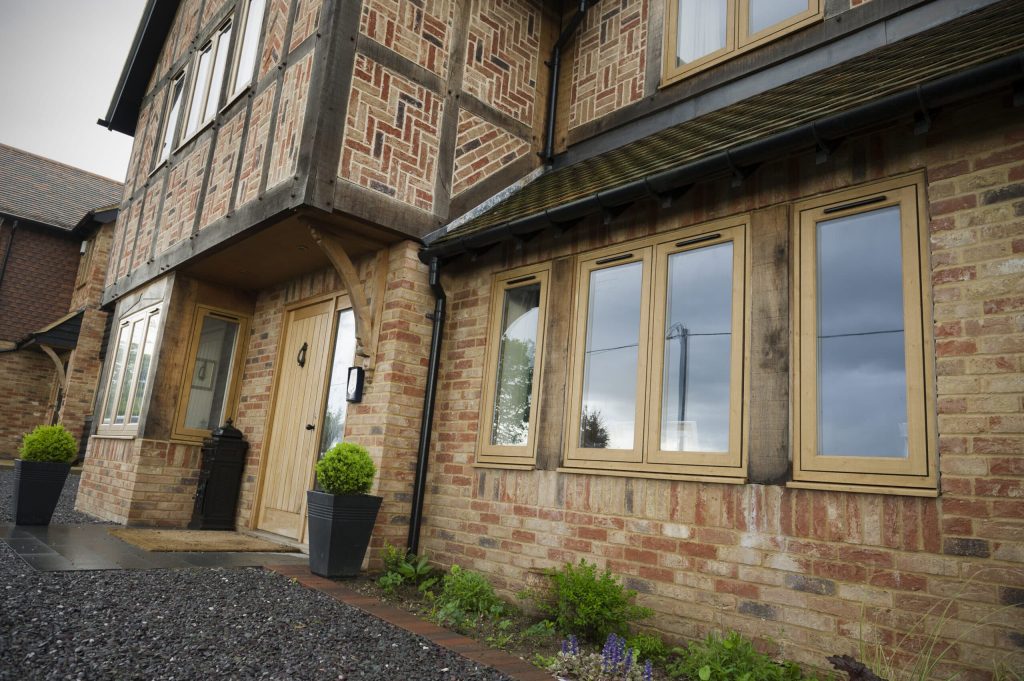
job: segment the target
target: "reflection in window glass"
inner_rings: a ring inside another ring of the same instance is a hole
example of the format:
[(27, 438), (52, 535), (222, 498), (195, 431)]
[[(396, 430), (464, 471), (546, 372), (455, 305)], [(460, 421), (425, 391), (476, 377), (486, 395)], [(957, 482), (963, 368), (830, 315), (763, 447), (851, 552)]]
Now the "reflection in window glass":
[(122, 380), (122, 372), (125, 356), (127, 352), (131, 329), (130, 325), (126, 325), (120, 328), (114, 361), (112, 365), (110, 377), (109, 386), (102, 422), (106, 424), (111, 423), (116, 400), (115, 397), (118, 392), (117, 388)]
[(807, 0), (749, 0), (749, 34), (753, 35), (767, 28), (784, 21), (808, 9)]
[(140, 320), (133, 323), (127, 354), (127, 359), (125, 364), (124, 377), (118, 389), (117, 405), (113, 421), (114, 424), (124, 424), (132, 385), (132, 378), (135, 374), (135, 368), (141, 345), (145, 328), (145, 320)]
[(321, 431), (320, 455), (322, 456), (329, 448), (343, 440), (348, 403), (346, 399), (348, 374), (349, 369), (353, 364), (356, 346), (354, 314), (351, 309), (339, 311), (339, 320), (330, 376), (327, 401)]
[(824, 455), (906, 457), (907, 408), (900, 228), (900, 207), (895, 206), (817, 223), (817, 290), (818, 418), (819, 452)]
[(157, 159), (157, 164), (167, 159), (173, 144), (174, 136), (177, 126), (178, 118), (180, 110), (184, 80), (183, 74), (177, 77), (170, 86), (171, 90), (171, 102), (165, 122), (165, 128), (162, 143)]
[(184, 427), (191, 429), (212, 430), (221, 425), (224, 415), (224, 408), (229, 391), (239, 328), (239, 322), (208, 315), (203, 319), (192, 376)]
[(202, 121), (207, 121), (213, 118), (219, 102), (229, 51), (230, 39), (232, 30), (230, 22), (221, 32), (217, 41), (216, 54), (214, 61), (213, 71), (210, 81), (209, 91), (207, 96)]
[(146, 328), (145, 339), (135, 384), (135, 389), (128, 423), (134, 424), (138, 423), (146, 387), (148, 383), (148, 378), (157, 334), (156, 329), (159, 315), (155, 314), (149, 316)]
[(727, 23), (727, 0), (678, 0), (676, 56), (678, 65), (687, 64), (726, 47)]
[(208, 83), (208, 74), (212, 47), (208, 46), (200, 54), (197, 65), (193, 91), (183, 138), (187, 138), (195, 132), (200, 122), (203, 111), (203, 103)]
[(580, 446), (587, 448), (633, 449), (636, 411), (636, 388), (640, 325), (640, 310), (643, 263), (635, 262), (591, 271), (584, 366), (582, 408), (580, 426)]
[(666, 451), (729, 452), (729, 432), (732, 276), (733, 244), (728, 242), (712, 246), (673, 254), (668, 259), (668, 288), (665, 332), (661, 448)]
[(501, 325), (501, 339), (499, 349), (491, 444), (509, 446), (527, 445), (535, 361), (540, 295), (540, 283), (506, 290), (504, 300)]
[(246, 16), (244, 29), (240, 35), (241, 40), (232, 93), (236, 93), (251, 82), (256, 61), (256, 55), (265, 7), (265, 0), (251, 0)]

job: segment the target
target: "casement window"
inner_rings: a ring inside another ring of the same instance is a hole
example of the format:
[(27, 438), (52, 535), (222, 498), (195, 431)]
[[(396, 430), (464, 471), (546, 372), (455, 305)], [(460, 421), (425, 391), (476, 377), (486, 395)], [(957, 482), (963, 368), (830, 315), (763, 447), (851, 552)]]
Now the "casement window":
[(156, 343), (159, 332), (160, 306), (152, 306), (123, 317), (116, 327), (116, 341), (111, 367), (106, 379), (101, 419), (98, 429), (101, 434), (132, 434), (137, 431), (143, 406), (148, 398), (148, 387), (150, 383)]
[(174, 142), (181, 110), (185, 80), (185, 74), (182, 72), (173, 78), (169, 86), (169, 96), (167, 100), (167, 107), (164, 119), (163, 133), (160, 137), (160, 146), (155, 158), (154, 166), (157, 166), (167, 160)]
[(742, 438), (745, 330), (746, 224), (743, 218), (712, 223), (593, 253), (579, 261), (575, 329), (568, 403), (565, 467), (597, 470), (720, 478), (743, 478)]
[(663, 75), (665, 83), (673, 82), (702, 68), (710, 66), (820, 19), (821, 15), (821, 0), (666, 0), (666, 28), (663, 52)]
[(795, 265), (794, 346), (794, 486), (842, 485), (847, 489), (933, 493), (936, 486), (934, 382), (932, 365), (930, 292), (921, 275), (928, 272), (923, 183), (913, 176), (833, 194), (797, 204), (794, 240)]
[(247, 336), (248, 319), (229, 312), (200, 305), (196, 311), (179, 400), (174, 436), (181, 439), (201, 439), (224, 423), (224, 419), (233, 415), (230, 411), (235, 401), (240, 374), (241, 359), (244, 355), (243, 344)]
[(235, 96), (251, 83), (253, 78), (257, 59), (257, 53), (265, 9), (265, 0), (249, 0), (246, 4), (245, 12), (242, 19), (243, 30), (240, 36), (231, 89), (231, 97)]
[(229, 20), (217, 30), (211, 40), (199, 50), (195, 62), (192, 90), (185, 127), (182, 139), (186, 140), (216, 115), (230, 51), (232, 24)]
[(496, 277), (493, 288), (489, 332), (490, 343), (483, 399), (478, 462), (514, 466), (532, 466), (535, 461), (540, 392), (540, 363), (548, 292), (549, 266), (541, 265), (512, 270)]

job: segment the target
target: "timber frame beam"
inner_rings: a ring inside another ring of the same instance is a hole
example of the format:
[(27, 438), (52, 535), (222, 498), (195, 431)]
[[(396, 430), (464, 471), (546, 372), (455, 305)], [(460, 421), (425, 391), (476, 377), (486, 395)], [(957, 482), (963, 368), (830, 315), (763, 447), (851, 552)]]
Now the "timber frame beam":
[(313, 239), (325, 254), (339, 275), (352, 304), (355, 322), (356, 355), (363, 359), (364, 370), (372, 370), (374, 361), (370, 348), (373, 337), (373, 325), (374, 321), (363, 285), (341, 238), (310, 221), (307, 224)]

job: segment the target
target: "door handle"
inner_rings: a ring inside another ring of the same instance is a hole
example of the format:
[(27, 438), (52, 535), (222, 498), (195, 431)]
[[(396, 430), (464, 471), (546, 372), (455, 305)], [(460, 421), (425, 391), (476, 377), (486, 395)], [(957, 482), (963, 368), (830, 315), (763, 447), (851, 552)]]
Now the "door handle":
[(311, 431), (315, 429), (315, 426), (312, 424), (306, 424), (305, 428), (307, 431)]

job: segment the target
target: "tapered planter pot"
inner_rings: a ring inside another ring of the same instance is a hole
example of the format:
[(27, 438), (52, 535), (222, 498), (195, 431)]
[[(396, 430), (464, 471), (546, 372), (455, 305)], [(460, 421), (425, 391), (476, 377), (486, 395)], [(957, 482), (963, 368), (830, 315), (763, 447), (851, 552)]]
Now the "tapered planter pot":
[(13, 500), (15, 513), (16, 525), (49, 525), (71, 467), (70, 463), (60, 463), (18, 460), (15, 463), (14, 490)]
[(315, 491), (307, 491), (309, 555), (310, 570), (315, 574), (326, 577), (354, 577), (358, 575), (367, 549), (378, 512), (383, 498), (369, 495), (336, 495)]

